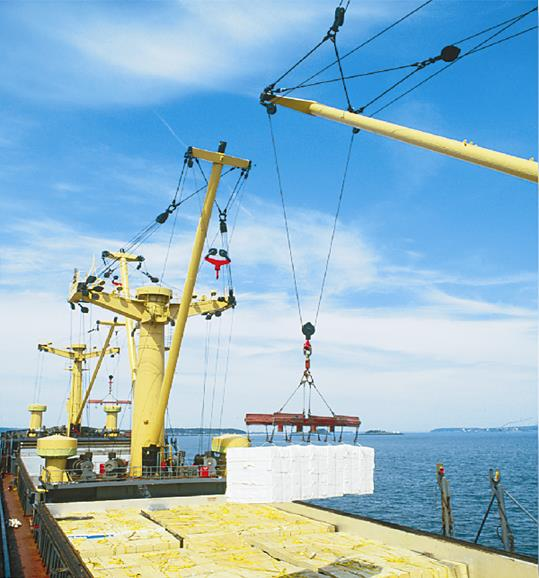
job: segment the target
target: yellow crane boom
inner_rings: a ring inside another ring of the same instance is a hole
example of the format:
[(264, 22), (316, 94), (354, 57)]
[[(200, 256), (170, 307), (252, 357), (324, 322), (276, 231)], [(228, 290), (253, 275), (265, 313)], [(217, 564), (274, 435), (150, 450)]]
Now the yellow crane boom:
[(423, 148), (524, 179), (533, 182), (538, 183), (538, 163), (531, 159), (529, 160), (484, 148), (467, 141), (460, 141), (418, 130), (329, 106), (313, 101), (267, 94), (262, 96), (262, 100), (273, 105), (280, 105), (306, 114), (333, 121)]

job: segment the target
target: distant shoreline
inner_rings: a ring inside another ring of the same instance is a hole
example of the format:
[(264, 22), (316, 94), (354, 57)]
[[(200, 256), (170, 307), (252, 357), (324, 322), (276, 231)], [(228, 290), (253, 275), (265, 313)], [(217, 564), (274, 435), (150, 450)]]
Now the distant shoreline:
[(428, 433), (457, 433), (455, 432), (464, 433), (491, 432), (517, 432), (538, 431), (538, 425), (531, 425), (529, 426), (491, 427), (484, 428), (478, 427), (465, 427), (439, 428), (433, 429)]
[[(368, 430), (359, 432), (359, 436), (371, 436), (376, 435), (387, 436), (391, 436), (413, 434), (426, 434), (431, 433), (435, 434), (452, 433), (480, 433), (484, 432), (488, 433), (538, 432), (538, 425), (532, 425), (530, 426), (488, 427), (452, 427), (436, 428), (429, 431), (404, 431)], [(247, 435), (247, 431), (237, 428), (167, 428), (167, 433), (174, 435), (217, 435), (230, 434)], [(24, 431), (26, 427), (12, 427), (0, 426), (0, 432), (7, 431)], [(264, 430), (250, 432), (251, 435), (265, 435)]]

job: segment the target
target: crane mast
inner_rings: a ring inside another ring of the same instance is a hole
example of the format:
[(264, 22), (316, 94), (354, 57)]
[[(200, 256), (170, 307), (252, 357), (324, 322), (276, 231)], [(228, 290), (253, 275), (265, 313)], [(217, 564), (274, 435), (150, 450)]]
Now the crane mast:
[(56, 347), (52, 347), (50, 343), (38, 345), (38, 349), (70, 360), (72, 364), (69, 370), (71, 374), (70, 392), (66, 407), (67, 415), (67, 423), (66, 428), (68, 437), (73, 429), (75, 431), (80, 431), (81, 419), (87, 396), (82, 401), (82, 377), (84, 369), (84, 365), (88, 359), (99, 358), (91, 378), (89, 389), (90, 391), (95, 380), (103, 359), (105, 355), (113, 355), (119, 353), (119, 348), (115, 347), (109, 347), (110, 336), (101, 350), (92, 350), (88, 351), (86, 344), (73, 344), (68, 348), (64, 350)]
[[(213, 291), (209, 298), (205, 296), (197, 297), (193, 295), (204, 244), (221, 175), (224, 166), (234, 167), (247, 171), (250, 167), (250, 161), (225, 155), (226, 143), (221, 142), (216, 153), (192, 147), (187, 151), (187, 158), (208, 161), (213, 164), (196, 233), (189, 266), (180, 303), (171, 303), (172, 291), (165, 287), (153, 285), (138, 287), (133, 298), (127, 287), (127, 262), (138, 259), (125, 253), (109, 254), (120, 260), (123, 286), (121, 291), (104, 291), (104, 281), (93, 276), (82, 279), (75, 273), (68, 299), (70, 303), (90, 303), (123, 316), (139, 325), (138, 351), (133, 351), (129, 359), (136, 359), (132, 425), (130, 475), (135, 478), (142, 475), (146, 466), (155, 466), (164, 444), (163, 434), (166, 409), (188, 317), (198, 315), (213, 315), (235, 306), (235, 299), (232, 293), (219, 297)], [(176, 326), (165, 367), (165, 326), (170, 323)]]

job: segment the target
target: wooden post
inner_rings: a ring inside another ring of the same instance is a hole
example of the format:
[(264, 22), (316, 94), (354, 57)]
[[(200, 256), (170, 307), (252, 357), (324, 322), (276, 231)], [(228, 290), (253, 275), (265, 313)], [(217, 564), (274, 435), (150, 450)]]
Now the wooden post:
[(437, 471), (437, 482), (440, 490), (441, 498), (442, 524), (442, 531), (443, 535), (452, 537), (454, 532), (453, 525), (453, 519), (451, 505), (451, 499), (448, 480), (445, 476), (445, 469), (442, 463), (436, 465)]

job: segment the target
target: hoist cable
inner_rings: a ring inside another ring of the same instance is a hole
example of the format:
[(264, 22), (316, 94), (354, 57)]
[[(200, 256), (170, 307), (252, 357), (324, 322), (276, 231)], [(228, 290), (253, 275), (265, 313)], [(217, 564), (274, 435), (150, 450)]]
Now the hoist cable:
[(446, 70), (464, 58), (485, 47), (488, 42), (533, 12), (537, 11), (536, 7), (510, 20), (509, 23), (504, 26), (496, 32), (466, 52), (447, 64), (442, 68), (433, 73), (406, 91), (402, 93), (378, 109), (370, 115), (372, 117), (396, 102)]
[(246, 174), (243, 170), (238, 177), (238, 178), (235, 183), (229, 198), (226, 205), (225, 206), (224, 211), (226, 212), (233, 201), (233, 200), (238, 193), (246, 179)]
[(208, 445), (211, 445), (211, 431), (213, 424), (213, 418), (215, 401), (215, 397), (217, 386), (217, 379), (218, 373), (221, 348), (222, 317), (218, 317), (218, 331), (216, 347), (215, 353), (214, 370), (211, 399), (209, 420), (208, 435)]
[[(175, 204), (176, 202), (177, 197), (183, 182), (184, 182), (184, 176), (186, 167), (188, 163), (188, 159), (184, 157), (184, 162), (181, 170), (176, 189), (173, 199), (171, 204)], [(180, 201), (181, 199), (181, 193), (180, 195)]]
[(275, 138), (273, 129), (272, 118), (270, 114), (268, 114), (268, 119), (271, 138), (274, 161), (276, 171), (278, 187), (281, 201), (288, 248), (294, 286), (297, 307), (301, 325), (303, 325), (303, 321), (296, 271), (292, 250), (290, 234), (283, 189), (282, 185), (282, 181), (278, 158)]
[[(358, 45), (353, 49), (341, 56), (341, 60), (342, 60), (364, 47), (390, 30), (432, 2), (434, 0), (428, 0), (420, 5), (377, 33)], [(285, 94), (289, 94), (293, 90), (304, 87), (302, 86), (309, 82), (339, 62), (335, 60), (321, 69), (317, 72), (313, 74), (296, 86), (286, 91)]]
[[(232, 266), (231, 261), (226, 268), (226, 278), (227, 279), (223, 278), (223, 287), (224, 291), (223, 294), (227, 294), (227, 287), (226, 283), (228, 280), (228, 292), (233, 291)], [(228, 232), (221, 232), (221, 245), (226, 252), (230, 257), (230, 243), (228, 237)]]
[[(234, 203), (236, 199), (240, 193), (246, 182), (247, 177), (247, 173), (244, 174), (242, 171), (237, 180), (231, 192), (231, 194), (224, 209), (221, 209), (216, 200), (215, 203), (220, 215), (224, 215), (225, 220), (227, 216), (228, 210)], [(215, 242), (218, 236), (220, 231), (217, 230), (210, 244), (211, 248), (215, 246)], [(228, 247), (224, 248), (228, 251)]]
[(352, 132), (347, 152), (344, 171), (339, 194), (338, 201), (331, 234), (328, 252), (326, 259), (319, 297), (316, 312), (314, 325), (317, 326), (318, 319), (328, 272), (336, 231), (338, 220), (340, 213), (345, 186), (353, 147), (354, 139), (356, 133)]
[[(176, 188), (172, 201), (169, 205), (169, 210), (172, 208), (176, 208), (177, 204), (176, 202), (177, 196), (181, 186), (184, 181), (184, 177), (187, 165), (187, 158), (184, 158), (183, 164), (181, 169)], [(155, 220), (139, 233), (130, 241), (128, 243), (128, 247), (135, 244), (139, 241), (140, 237), (145, 235), (150, 229), (161, 223)], [(127, 251), (130, 249), (126, 249), (126, 253)]]
[(233, 333), (234, 320), (235, 308), (232, 309), (230, 326), (227, 344), (227, 349), (226, 353), (224, 374), (223, 381), (223, 387), (220, 410), (219, 415), (219, 433), (221, 433), (224, 408), (226, 393), (228, 379), (229, 367), (231, 345)]
[(203, 446), (204, 440), (204, 430), (205, 400), (207, 380), (208, 374), (209, 358), (209, 354), (211, 334), (211, 323), (208, 323), (206, 329), (205, 347), (204, 356), (203, 388), (201, 409), (200, 418), (199, 452), (202, 453)]

